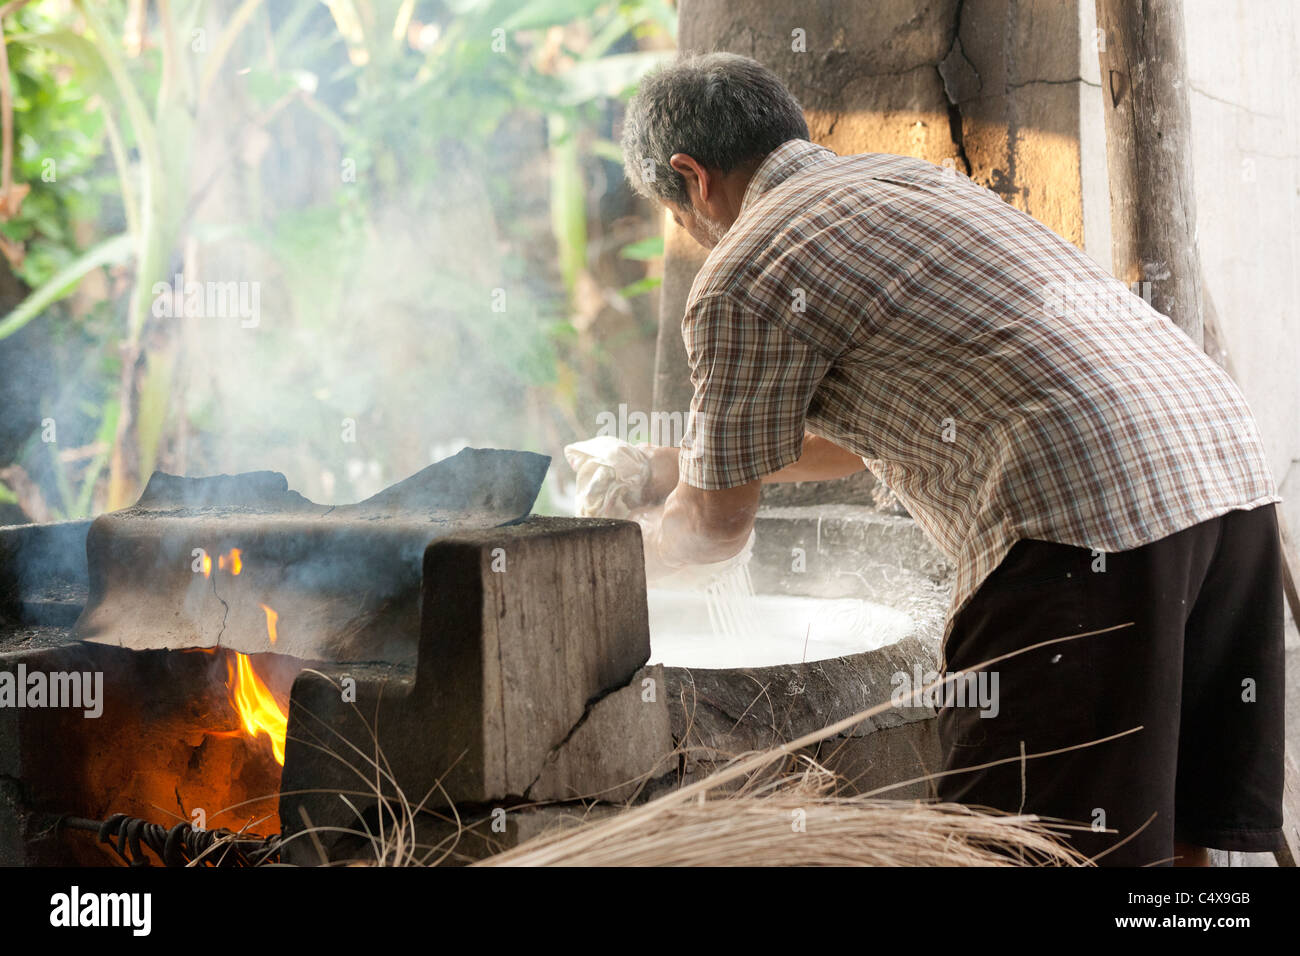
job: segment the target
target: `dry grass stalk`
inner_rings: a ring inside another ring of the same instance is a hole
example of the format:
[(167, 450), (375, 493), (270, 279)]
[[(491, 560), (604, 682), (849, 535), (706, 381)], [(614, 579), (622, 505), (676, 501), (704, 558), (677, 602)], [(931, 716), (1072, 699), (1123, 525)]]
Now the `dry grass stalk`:
[[(1060, 834), (1069, 827), (1050, 824), (1033, 817), (979, 812), (961, 805), (836, 795), (840, 779), (808, 758), (805, 771), (757, 786), (748, 777), (737, 790), (712, 801), (702, 794), (690, 801), (674, 802), (653, 815), (642, 812), (652, 805), (625, 810), (617, 816), (560, 828), (474, 865), (488, 866), (1086, 866), (1086, 859), (1060, 842)], [(630, 828), (624, 825), (630, 818), (638, 825)]]
[[(861, 722), (896, 706), (891, 702), (884, 702), (799, 738), (737, 760), (704, 779), (597, 823), (587, 824), (562, 834), (545, 835), (491, 859), (495, 865), (558, 865), (564, 862), (595, 863), (596, 858), (616, 852), (609, 847), (631, 844), (648, 832), (660, 833), (663, 844), (662, 854), (668, 855), (668, 844), (675, 840), (673, 820), (680, 824), (692, 814), (701, 816), (715, 812), (708, 804), (708, 794), (733, 781), (752, 779), (763, 770), (809, 746), (853, 728)], [(994, 825), (1003, 836), (994, 846), (1013, 851), (1017, 846), (1042, 848), (1038, 840), (1047, 838), (1047, 825), (1025, 817), (1005, 818), (937, 804), (917, 804), (883, 801), (870, 802), (868, 798), (835, 798), (820, 796), (820, 801), (837, 800), (836, 809), (842, 813), (855, 806), (863, 814), (857, 823), (870, 829), (876, 825), (864, 815), (886, 811), (894, 816), (894, 839), (901, 844), (917, 835), (897, 828), (905, 817), (920, 834), (933, 824), (920, 821), (961, 820), (976, 826)], [(1108, 628), (1048, 640), (983, 662), (970, 670), (978, 670), (1034, 649), (1131, 626), (1128, 622)], [(728, 847), (725, 840), (713, 844), (714, 864), (737, 861), (747, 844), (742, 840)], [(743, 791), (737, 796), (748, 809), (754, 800), (771, 801), (780, 789), (747, 796)], [(912, 699), (960, 676), (951, 675), (912, 692)], [(725, 813), (740, 813), (742, 804), (721, 800), (713, 802)], [(1058, 844), (1054, 860), (1064, 851), (1077, 863), (1079, 858)], [(647, 865), (651, 857), (641, 857)]]
[[(702, 780), (607, 817), (544, 834), (475, 865), (878, 865), (882, 866), (1087, 865), (1089, 861), (1059, 841), (1064, 832), (1077, 827), (1020, 816), (977, 811), (962, 805), (883, 800), (872, 796), (835, 796), (836, 776), (797, 753), (895, 706), (887, 701), (797, 739), (738, 759)], [(295, 836), (339, 832), (366, 837), (374, 853), (373, 863), (382, 866), (436, 865), (451, 858), (463, 826), (452, 806), (457, 834), (430, 846), (415, 839), (416, 822), (440, 784), (413, 805), (401, 790), (379, 745), (378, 728), (365, 723), (375, 748), (373, 757), (340, 736), (340, 742), (366, 765), (364, 771), (322, 741), (309, 744), (346, 763), (379, 802), (378, 833), (370, 828), (345, 793), (341, 795), (364, 829), (311, 827)], [(1131, 626), (1131, 621), (1109, 628), (1050, 640), (980, 663), (973, 671), (1036, 648)], [(805, 772), (764, 783), (761, 773), (790, 758), (806, 762)], [(912, 692), (913, 698), (961, 675), (952, 675)], [(740, 786), (718, 800), (708, 796), (722, 786)], [(1018, 759), (1033, 759), (1046, 754), (1030, 754)]]
[(611, 833), (613, 821), (582, 825), (581, 830), (540, 837), (473, 865), (492, 866), (948, 866), (1085, 865), (1085, 860), (1061, 844), (1048, 826), (1031, 817), (1000, 816), (978, 813), (960, 805), (773, 793), (677, 805), (631, 832)]

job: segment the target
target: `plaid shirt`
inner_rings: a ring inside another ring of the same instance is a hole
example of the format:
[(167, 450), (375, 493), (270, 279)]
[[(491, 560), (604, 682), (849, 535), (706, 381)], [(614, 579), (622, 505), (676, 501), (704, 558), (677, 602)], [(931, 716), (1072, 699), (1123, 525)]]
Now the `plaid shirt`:
[(1247, 403), (1233, 381), (1175, 326), (1074, 246), (966, 177), (921, 160), (885, 154), (844, 156), (800, 139), (772, 151), (751, 179), (737, 220), (695, 278), (682, 326), (695, 392), (680, 461), (680, 479), (701, 490), (737, 487), (797, 461), (806, 429), (860, 455), (955, 564), (956, 577), (948, 623), (1021, 537), (1111, 552), (1135, 548), (1231, 510), (1280, 501)]

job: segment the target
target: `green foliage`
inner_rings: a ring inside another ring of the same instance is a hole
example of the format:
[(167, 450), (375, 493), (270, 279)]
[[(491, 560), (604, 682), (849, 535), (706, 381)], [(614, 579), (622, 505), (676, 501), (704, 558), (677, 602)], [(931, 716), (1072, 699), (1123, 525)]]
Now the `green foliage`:
[(650, 260), (660, 258), (664, 255), (664, 237), (660, 235), (642, 239), (624, 246), (620, 251), (620, 255), (630, 260)]
[[(134, 246), (134, 239), (128, 235), (118, 235), (105, 240), (61, 267), (58, 271), (44, 279), (40, 286), (0, 322), (0, 340), (17, 331), (39, 315), (49, 306), (67, 296), (87, 274), (96, 268), (120, 263), (128, 257)], [(66, 249), (60, 245), (60, 253), (56, 258), (63, 260)]]
[[(401, 429), (430, 408), (469, 408), (468, 419), (492, 408), (520, 432), (534, 426), (517, 410), (543, 389), (562, 403), (572, 401), (572, 372), (560, 357), (578, 338), (571, 318), (587, 259), (591, 171), (622, 159), (608, 128), (608, 105), (629, 94), (640, 76), (668, 54), (638, 50), (640, 39), (672, 33), (676, 16), (668, 0), (351, 0), (271, 6), (252, 0), (223, 6), (227, 16), (201, 58), (185, 48), (204, 3), (154, 9), (144, 50), (130, 57), (120, 48), (126, 17), (125, 0), (73, 0), (84, 34), (34, 4), (6, 22), (19, 133), (14, 180), (33, 186), (20, 215), (0, 228), (28, 250), (20, 275), (35, 291), (0, 323), (0, 340), (33, 320), (76, 324), (84, 347), (105, 357), (82, 370), (92, 407), (88, 422), (106, 446), (114, 443), (122, 399), (119, 354), (139, 346), (148, 357), (130, 391), (138, 398), (133, 451), (146, 470), (161, 455), (180, 420), (203, 441), (232, 419), (257, 423), (257, 439), (320, 461), (338, 452), (335, 422), (389, 394), (418, 396), (419, 404), (374, 426), (394, 446), (410, 436)], [(165, 280), (184, 249), (229, 242), (257, 248), (284, 320), (265, 324), (246, 359), (269, 362), (244, 390), (219, 394), (193, 386), (165, 346), (174, 329), (150, 320), (153, 283)], [(351, 174), (313, 184), (306, 203), (278, 197), (266, 171), (235, 157), (250, 128), (272, 140), (286, 128), (341, 155)], [(224, 223), (196, 222), (192, 149), (199, 115), (228, 128), (232, 162), (251, 201)], [(73, 318), (59, 304), (91, 272), (130, 266), (130, 295)], [(56, 454), (51, 466), (63, 514), (84, 514), (110, 457), (105, 451), (72, 478)], [(625, 248), (627, 258), (653, 259), (663, 248), (651, 239)], [(286, 430), (283, 421), (321, 421), (317, 438)], [(202, 105), (218, 90), (230, 115), (203, 114)], [(509, 309), (493, 310), (485, 294), (496, 287), (508, 290)], [(423, 221), (443, 223), (443, 235), (421, 236)], [(640, 295), (658, 282), (645, 278), (622, 291)], [(41, 179), (54, 155), (56, 178)]]
[(628, 284), (620, 290), (620, 294), (626, 298), (631, 298), (648, 293), (662, 285), (662, 278), (658, 276), (647, 276)]
[(94, 75), (81, 64), (95, 61), (92, 44), (62, 28), (39, 33), (52, 23), (38, 4), (20, 10), (5, 26), (16, 33), (9, 37), (8, 55), (10, 61), (15, 134), (13, 179), (31, 187), (16, 217), (0, 224), (0, 231), (7, 239), (25, 244), (26, 256), (14, 271), (28, 286), (39, 287), (79, 258), (78, 242), (73, 230), (76, 223), (98, 220), (106, 199), (116, 194), (112, 177), (97, 169), (96, 162), (105, 152), (103, 111), (89, 107), (84, 83), (68, 81)]

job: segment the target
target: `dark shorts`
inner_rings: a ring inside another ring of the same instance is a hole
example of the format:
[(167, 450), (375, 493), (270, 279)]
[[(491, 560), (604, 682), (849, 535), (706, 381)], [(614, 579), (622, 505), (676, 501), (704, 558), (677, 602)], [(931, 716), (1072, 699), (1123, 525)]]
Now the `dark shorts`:
[[(1103, 572), (1091, 550), (1035, 540), (1019, 541), (958, 616), (946, 643), (944, 671), (962, 671), (992, 657), (1058, 637), (1124, 626), (1030, 651), (988, 667), (997, 677), (997, 715), (982, 716), (978, 703), (940, 708), (938, 727), (947, 771), (1013, 758), (992, 768), (947, 774), (936, 781), (939, 799), (1067, 820), (1088, 827), (1071, 835), (1071, 843), (1091, 857), (1128, 840), (1096, 861), (1100, 864), (1139, 865), (1167, 862), (1174, 856), (1174, 840), (1225, 850), (1270, 851), (1281, 848), (1284, 747), (1283, 563), (1274, 504), (1236, 510), (1133, 550), (1106, 554)], [(1051, 756), (1033, 756), (1131, 731), (1115, 739)]]

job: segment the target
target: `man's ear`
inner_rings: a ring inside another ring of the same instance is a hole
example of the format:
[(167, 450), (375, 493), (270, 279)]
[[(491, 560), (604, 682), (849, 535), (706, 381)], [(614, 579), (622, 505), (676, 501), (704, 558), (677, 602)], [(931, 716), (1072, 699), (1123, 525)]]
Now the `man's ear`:
[(681, 175), (686, 181), (689, 196), (693, 184), (700, 197), (701, 203), (707, 202), (711, 191), (712, 181), (707, 169), (686, 153), (676, 153), (669, 158), (669, 165)]

